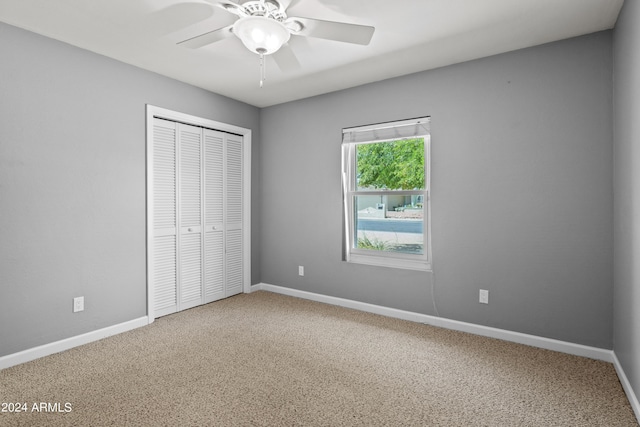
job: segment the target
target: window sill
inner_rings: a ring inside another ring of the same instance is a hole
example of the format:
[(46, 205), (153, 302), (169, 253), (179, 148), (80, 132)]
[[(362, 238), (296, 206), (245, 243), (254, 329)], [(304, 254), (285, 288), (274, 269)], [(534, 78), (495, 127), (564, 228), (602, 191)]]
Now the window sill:
[(431, 263), (426, 260), (419, 259), (421, 260), (402, 258), (397, 258), (386, 256), (367, 255), (352, 253), (347, 262), (352, 263), (369, 265), (392, 268), (415, 270), (428, 272), (432, 270)]

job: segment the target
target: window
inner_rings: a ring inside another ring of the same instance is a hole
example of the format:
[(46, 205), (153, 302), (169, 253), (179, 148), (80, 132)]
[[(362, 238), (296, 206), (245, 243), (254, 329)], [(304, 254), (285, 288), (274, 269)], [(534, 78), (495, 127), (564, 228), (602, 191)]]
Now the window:
[(343, 129), (342, 156), (342, 172), (344, 215), (344, 259), (349, 262), (422, 270), (431, 270), (430, 219), (430, 173), (429, 159), (430, 148), (429, 117)]

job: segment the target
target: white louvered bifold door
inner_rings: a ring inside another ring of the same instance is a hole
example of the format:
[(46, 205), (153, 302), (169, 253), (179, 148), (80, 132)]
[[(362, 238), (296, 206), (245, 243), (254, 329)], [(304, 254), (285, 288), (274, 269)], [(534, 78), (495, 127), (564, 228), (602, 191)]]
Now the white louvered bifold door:
[(153, 177), (152, 181), (153, 189), (152, 199), (153, 207), (152, 235), (150, 253), (152, 267), (149, 272), (154, 297), (153, 301), (155, 317), (177, 312), (177, 238), (176, 181), (177, 177), (176, 128), (175, 123), (159, 119), (154, 119), (152, 157), (153, 164), (152, 171)]
[(226, 258), (225, 262), (226, 280), (226, 296), (234, 295), (242, 292), (243, 288), (243, 222), (243, 140), (241, 136), (233, 135), (228, 135), (226, 147), (225, 163), (225, 240)]
[(179, 170), (178, 190), (180, 235), (178, 248), (179, 272), (178, 290), (179, 300), (179, 311), (203, 304), (202, 239), (202, 160), (201, 156), (202, 146), (202, 128), (182, 124), (178, 124)]
[(179, 311), (241, 293), (244, 289), (243, 198), (243, 137), (232, 134), (162, 119), (154, 118), (152, 145), (149, 150), (150, 193), (149, 202), (149, 278), (151, 311), (154, 318)]
[(225, 297), (224, 274), (224, 146), (226, 134), (204, 128), (204, 182), (205, 190), (204, 255), (204, 283), (205, 303), (215, 301)]

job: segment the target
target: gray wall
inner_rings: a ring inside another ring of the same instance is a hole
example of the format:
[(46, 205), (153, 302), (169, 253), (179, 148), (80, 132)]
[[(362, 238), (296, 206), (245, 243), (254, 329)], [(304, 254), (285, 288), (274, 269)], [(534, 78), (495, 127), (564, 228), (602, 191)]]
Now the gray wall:
[(640, 5), (638, 1), (626, 0), (614, 34), (615, 81), (614, 100), (614, 132), (615, 136), (614, 149), (614, 282), (614, 350), (636, 395), (640, 397), (640, 173), (640, 90)]
[[(259, 154), (259, 109), (98, 55), (0, 23), (0, 356), (133, 319), (146, 315), (145, 226), (145, 103), (253, 129), (254, 185), (257, 189)], [(259, 280), (259, 250), (258, 215), (254, 214), (253, 284)], [(85, 295), (85, 312), (72, 314), (72, 297)], [(258, 198), (254, 194), (254, 211), (258, 211)]]
[[(145, 229), (145, 103), (253, 129), (253, 250), (252, 283), (263, 282), (433, 315), (431, 287), (435, 283), (436, 304), (443, 317), (605, 348), (612, 348), (613, 217), (611, 32), (604, 32), (259, 110), (256, 108), (0, 23), (0, 302), (0, 356), (140, 317), (146, 314)], [(432, 116), (433, 245), (436, 282), (431, 274), (351, 264), (341, 262), (340, 134), (341, 128), (426, 115)], [(629, 322), (639, 297), (631, 240), (616, 245), (624, 258), (616, 264), (616, 349), (638, 386), (638, 341)], [(631, 159), (631, 115), (617, 118), (616, 131), (629, 133), (618, 141), (625, 165), (616, 170), (616, 190), (629, 198), (635, 190)], [(638, 62), (632, 47), (631, 23), (617, 33), (625, 59), (618, 77), (631, 79), (633, 65)], [(616, 204), (618, 229), (635, 225), (626, 204)], [(86, 297), (86, 310), (79, 314), (70, 313), (73, 296)], [(478, 288), (490, 289), (490, 305), (478, 304)], [(297, 276), (297, 265), (305, 265), (305, 277)], [(625, 14), (637, 22), (637, 9)]]
[[(341, 128), (427, 115), (432, 117), (432, 185), (433, 245), (436, 306), (442, 317), (608, 349), (612, 348), (613, 215), (612, 170), (612, 32), (603, 32), (263, 109), (261, 121), (261, 280), (265, 283), (433, 315), (431, 292), (433, 276), (427, 273), (342, 263), (340, 156)], [(478, 304), (478, 289), (490, 290), (490, 305)], [(297, 265), (305, 265), (305, 277), (297, 276)]]

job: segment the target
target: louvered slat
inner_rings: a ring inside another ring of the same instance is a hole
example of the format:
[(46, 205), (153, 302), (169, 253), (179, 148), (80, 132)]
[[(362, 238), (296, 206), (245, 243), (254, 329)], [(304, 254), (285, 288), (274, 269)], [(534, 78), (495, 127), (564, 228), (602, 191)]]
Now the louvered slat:
[(188, 304), (191, 301), (202, 299), (202, 279), (201, 256), (201, 235), (198, 233), (184, 235), (181, 237), (180, 260), (180, 305)]
[(222, 224), (223, 220), (223, 193), (224, 189), (223, 182), (223, 165), (224, 161), (223, 154), (223, 145), (224, 139), (221, 133), (209, 130), (205, 130), (205, 143), (204, 145), (205, 157), (205, 222), (209, 225)]
[(175, 140), (175, 129), (171, 129), (163, 126), (155, 125), (154, 130), (153, 168), (154, 202), (154, 230), (158, 230), (176, 227), (176, 163)]
[(220, 299), (224, 297), (224, 272), (223, 268), (224, 256), (224, 244), (222, 231), (214, 231), (205, 233), (205, 302), (211, 302)]
[(242, 230), (236, 229), (238, 230), (228, 230), (226, 237), (226, 285), (227, 289), (226, 296), (234, 295), (242, 292), (243, 284), (243, 255), (242, 234)]
[(181, 215), (180, 219), (182, 227), (197, 226), (201, 225), (201, 134), (201, 129), (183, 125), (180, 129), (180, 209)]
[(155, 310), (165, 312), (168, 310), (172, 312), (176, 311), (177, 298), (176, 293), (177, 276), (176, 267), (176, 236), (163, 236), (154, 238), (154, 266), (153, 270), (154, 276), (154, 282)]
[(242, 141), (229, 137), (227, 145), (226, 168), (226, 189), (227, 193), (226, 198), (226, 220), (227, 224), (238, 224), (242, 222), (242, 177), (243, 173), (242, 166), (242, 160), (243, 156), (242, 147)]

